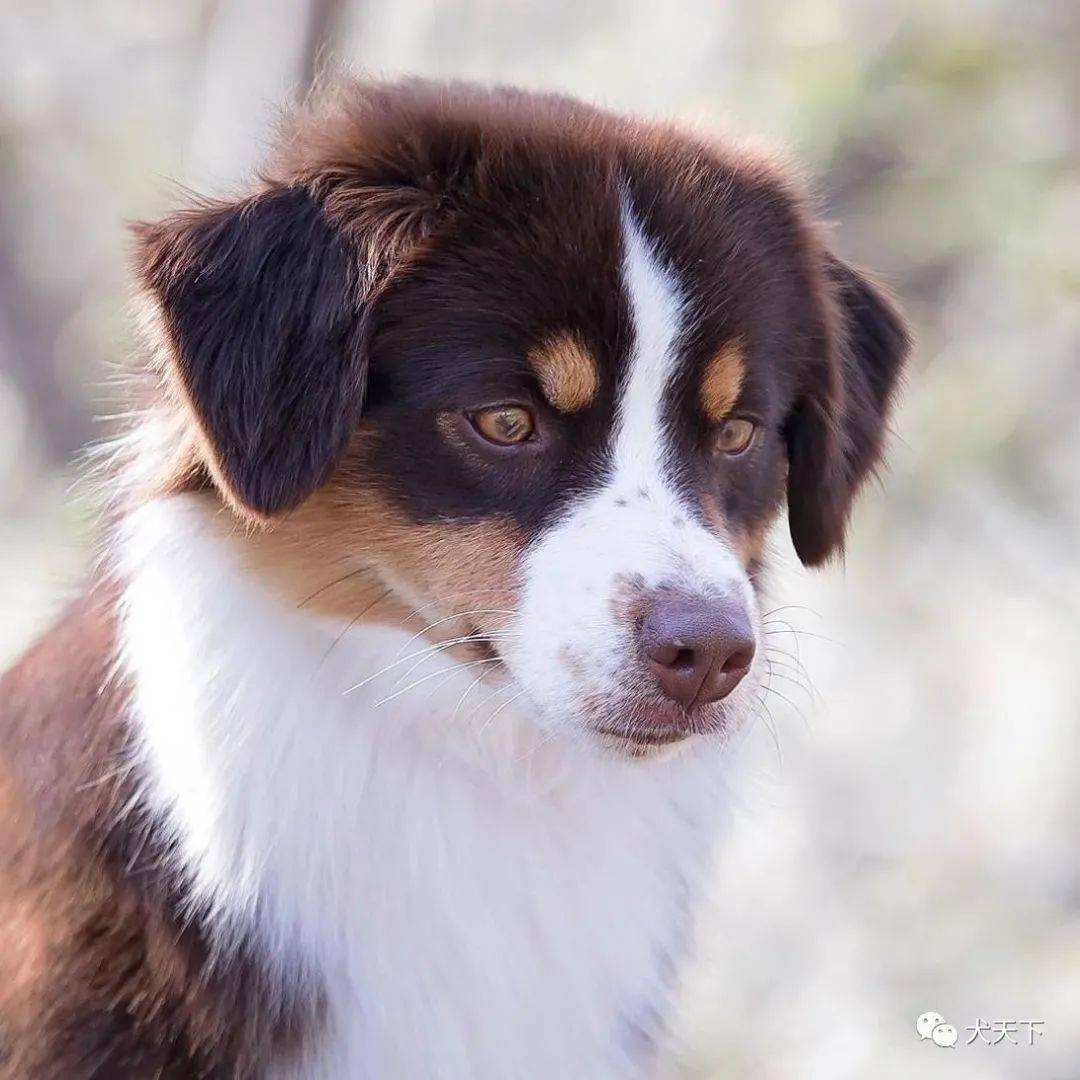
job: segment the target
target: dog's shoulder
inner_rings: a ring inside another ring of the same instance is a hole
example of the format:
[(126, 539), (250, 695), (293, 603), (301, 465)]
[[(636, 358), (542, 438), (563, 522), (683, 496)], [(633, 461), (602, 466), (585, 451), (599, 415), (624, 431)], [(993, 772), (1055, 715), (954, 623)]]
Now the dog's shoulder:
[(138, 1041), (127, 1000), (144, 962), (130, 915), (132, 895), (120, 876), (109, 871), (98, 812), (117, 791), (104, 772), (116, 768), (124, 690), (112, 673), (116, 626), (111, 588), (93, 586), (70, 605), (56, 623), (0, 680), (0, 1075), (15, 1077), (140, 1075)]
[(193, 919), (180, 917), (181, 898), (160, 824), (147, 818), (138, 801), (137, 762), (128, 747), (125, 720), (127, 691), (116, 664), (116, 588), (101, 581), (73, 602), (52, 629), (0, 680), (0, 1078), (253, 1076), (270, 1045), (290, 1037), (289, 1017), (266, 993), (251, 964), (239, 961), (210, 974), (207, 949)]
[(54, 825), (90, 800), (77, 798), (70, 780), (92, 768), (98, 759), (118, 750), (125, 690), (115, 671), (115, 586), (107, 580), (90, 584), (68, 607), (56, 622), (0, 679), (0, 762), (7, 772), (8, 795), (19, 789), (38, 823)]

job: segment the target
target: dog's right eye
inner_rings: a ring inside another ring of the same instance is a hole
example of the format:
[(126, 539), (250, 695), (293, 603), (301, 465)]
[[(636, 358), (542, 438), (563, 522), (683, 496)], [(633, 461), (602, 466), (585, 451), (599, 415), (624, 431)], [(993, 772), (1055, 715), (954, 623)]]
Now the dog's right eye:
[(740, 455), (749, 448), (758, 429), (757, 425), (750, 419), (738, 417), (726, 418), (719, 426), (714, 433), (713, 448), (716, 453), (734, 457)]
[(521, 406), (513, 405), (503, 405), (484, 409), (468, 414), (469, 421), (478, 434), (488, 442), (501, 446), (509, 446), (521, 444), (532, 437), (536, 428), (535, 418), (529, 410)]

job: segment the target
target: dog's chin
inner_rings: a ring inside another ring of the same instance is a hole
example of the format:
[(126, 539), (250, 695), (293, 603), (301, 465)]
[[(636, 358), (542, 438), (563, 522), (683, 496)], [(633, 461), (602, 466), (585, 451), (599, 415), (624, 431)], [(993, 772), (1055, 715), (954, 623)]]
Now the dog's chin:
[(647, 699), (612, 708), (601, 715), (585, 717), (586, 728), (605, 749), (634, 758), (652, 758), (670, 756), (690, 743), (712, 738), (722, 738), (728, 726), (726, 712), (721, 705), (712, 705), (689, 712), (676, 705)]
[(673, 756), (679, 752), (696, 735), (688, 731), (666, 733), (654, 732), (630, 731), (589, 727), (589, 733), (604, 752), (632, 759), (656, 759)]

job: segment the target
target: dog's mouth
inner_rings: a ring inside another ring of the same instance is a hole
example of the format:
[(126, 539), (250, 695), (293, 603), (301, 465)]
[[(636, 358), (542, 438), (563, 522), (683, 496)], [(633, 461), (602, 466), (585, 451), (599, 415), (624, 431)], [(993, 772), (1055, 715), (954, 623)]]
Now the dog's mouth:
[(650, 748), (670, 746), (684, 741), (694, 733), (688, 729), (682, 730), (660, 729), (651, 730), (636, 728), (620, 728), (604, 726), (597, 726), (592, 729), (607, 739), (644, 748)]
[(679, 706), (658, 700), (654, 695), (645, 693), (628, 701), (624, 699), (621, 708), (615, 711), (605, 710), (587, 718), (588, 729), (614, 748), (637, 754), (673, 747), (688, 741), (694, 736), (715, 736), (724, 734), (731, 719), (726, 709), (718, 704), (711, 704), (688, 711)]
[[(601, 704), (593, 697), (594, 710), (585, 705), (581, 718), (587, 730), (613, 750), (634, 757), (647, 757), (687, 742), (693, 737), (721, 734), (727, 726), (727, 711), (712, 705), (690, 711), (658, 698), (655, 694), (640, 692), (621, 699), (621, 707), (609, 700)], [(470, 620), (462, 620), (462, 638), (452, 648), (463, 660), (463, 665), (485, 681), (509, 676), (510, 670), (497, 645), (495, 637)]]

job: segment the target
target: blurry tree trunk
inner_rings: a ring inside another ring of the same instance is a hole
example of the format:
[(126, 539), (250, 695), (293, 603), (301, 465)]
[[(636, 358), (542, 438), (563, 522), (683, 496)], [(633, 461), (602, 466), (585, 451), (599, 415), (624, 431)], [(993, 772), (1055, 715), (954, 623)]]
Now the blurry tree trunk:
[(199, 99), (195, 108), (185, 170), (187, 183), (200, 192), (227, 191), (252, 172), (260, 159), (281, 106), (304, 96), (321, 66), (333, 54), (346, 0), (219, 0), (210, 10)]
[(348, 0), (309, 0), (308, 37), (304, 51), (305, 64), (300, 74), (300, 88), (302, 93), (306, 93), (320, 76), (323, 65), (333, 61), (334, 51), (341, 32), (343, 15), (347, 6), (356, 9), (359, 5)]
[[(71, 314), (70, 300), (54, 296), (50, 306), (25, 285), (13, 257), (15, 248), (6, 239), (0, 246), (0, 376), (9, 376), (25, 406), (29, 428), (27, 444), (41, 448), (48, 463), (66, 462), (74, 451), (85, 442), (92, 431), (89, 420), (60, 386), (54, 361), (57, 332)], [(0, 189), (0, 207), (7, 207), (4, 192)]]

